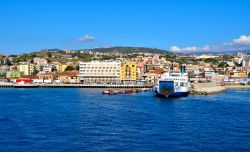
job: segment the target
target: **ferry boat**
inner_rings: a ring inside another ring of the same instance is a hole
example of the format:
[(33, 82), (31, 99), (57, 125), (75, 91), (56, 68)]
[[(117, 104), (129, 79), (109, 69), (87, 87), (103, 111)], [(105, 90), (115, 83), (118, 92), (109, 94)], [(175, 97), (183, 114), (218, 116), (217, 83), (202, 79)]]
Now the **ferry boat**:
[(153, 90), (156, 94), (156, 96), (163, 97), (184, 97), (188, 96), (189, 92), (190, 84), (188, 80), (188, 75), (189, 74), (185, 73), (185, 69), (186, 68), (182, 67), (180, 72), (169, 72), (162, 74), (155, 86), (154, 85)]

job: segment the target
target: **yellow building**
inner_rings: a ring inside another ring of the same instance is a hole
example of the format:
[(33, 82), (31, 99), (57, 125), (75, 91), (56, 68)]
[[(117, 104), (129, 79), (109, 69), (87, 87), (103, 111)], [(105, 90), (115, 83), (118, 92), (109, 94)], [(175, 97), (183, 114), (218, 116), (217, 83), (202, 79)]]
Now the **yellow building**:
[(131, 62), (126, 62), (128, 63), (125, 63), (121, 65), (120, 78), (121, 81), (135, 81), (137, 77), (137, 73), (136, 64)]
[(247, 77), (247, 73), (245, 72), (233, 72), (233, 76), (240, 77), (242, 78)]
[(29, 64), (24, 62), (25, 63), (20, 63), (18, 66), (18, 68), (19, 72), (23, 72), (24, 75), (29, 75), (30, 73), (30, 68)]
[(65, 68), (68, 66), (65, 64), (60, 64), (56, 65), (56, 68), (58, 72), (65, 72)]
[(33, 75), (35, 70), (37, 70), (37, 69), (36, 65), (31, 63), (25, 62), (20, 62), (20, 64), (18, 66), (18, 70), (19, 72), (23, 72), (24, 75)]

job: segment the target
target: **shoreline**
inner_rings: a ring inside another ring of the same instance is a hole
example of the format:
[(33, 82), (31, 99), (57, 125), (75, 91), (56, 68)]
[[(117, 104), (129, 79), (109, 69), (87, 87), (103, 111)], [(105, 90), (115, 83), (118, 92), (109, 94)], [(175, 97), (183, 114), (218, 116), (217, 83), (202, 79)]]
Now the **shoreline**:
[(250, 85), (242, 85), (238, 84), (234, 85), (219, 85), (215, 83), (201, 83), (197, 84), (193, 84), (190, 90), (190, 94), (197, 95), (211, 95), (220, 93), (225, 91), (229, 89), (250, 89)]
[(224, 85), (226, 86), (222, 86), (225, 87), (227, 89), (250, 89), (250, 85)]
[(8, 83), (4, 84), (0, 84), (0, 88), (152, 88), (152, 85), (113, 85), (95, 84), (13, 84)]
[[(114, 85), (94, 84), (15, 84), (7, 83), (5, 84), (0, 84), (0, 88), (101, 88), (126, 89), (124, 88), (129, 89), (149, 89), (153, 87), (153, 85)], [(189, 93), (193, 95), (212, 95), (216, 94), (221, 93), (229, 89), (250, 89), (250, 85), (238, 85), (240, 84), (234, 85), (220, 85), (213, 83), (201, 83), (199, 84), (192, 84), (194, 85), (190, 88)]]

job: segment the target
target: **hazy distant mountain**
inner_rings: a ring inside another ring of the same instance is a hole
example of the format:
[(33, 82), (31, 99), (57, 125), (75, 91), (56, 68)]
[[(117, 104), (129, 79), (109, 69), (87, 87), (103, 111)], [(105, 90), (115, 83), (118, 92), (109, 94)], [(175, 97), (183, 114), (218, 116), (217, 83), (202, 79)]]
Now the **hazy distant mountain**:
[(193, 54), (197, 55), (206, 54), (235, 54), (239, 52), (243, 53), (250, 54), (250, 49), (246, 49), (248, 50), (233, 50), (219, 51), (204, 51), (190, 52), (182, 52), (178, 54)]

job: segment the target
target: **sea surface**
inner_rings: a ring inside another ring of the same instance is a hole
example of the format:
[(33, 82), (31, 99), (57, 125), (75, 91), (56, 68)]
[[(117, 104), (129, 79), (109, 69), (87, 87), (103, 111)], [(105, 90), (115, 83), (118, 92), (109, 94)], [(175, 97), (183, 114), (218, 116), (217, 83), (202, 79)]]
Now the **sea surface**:
[(162, 98), (158, 98), (154, 96), (153, 92), (147, 92), (135, 94), (105, 95), (101, 94), (102, 89), (50, 89), (46, 88), (42, 89), (22, 89), (4, 88), (0, 90), (0, 152), (11, 151), (50, 151), (54, 152), (63, 151), (125, 151), (129, 152), (138, 151), (142, 152), (151, 151), (172, 151), (176, 152), (183, 151), (210, 151), (214, 152), (229, 151), (250, 151), (250, 90), (227, 90), (226, 92), (209, 96), (195, 96), (191, 95), (188, 97), (172, 99)]

